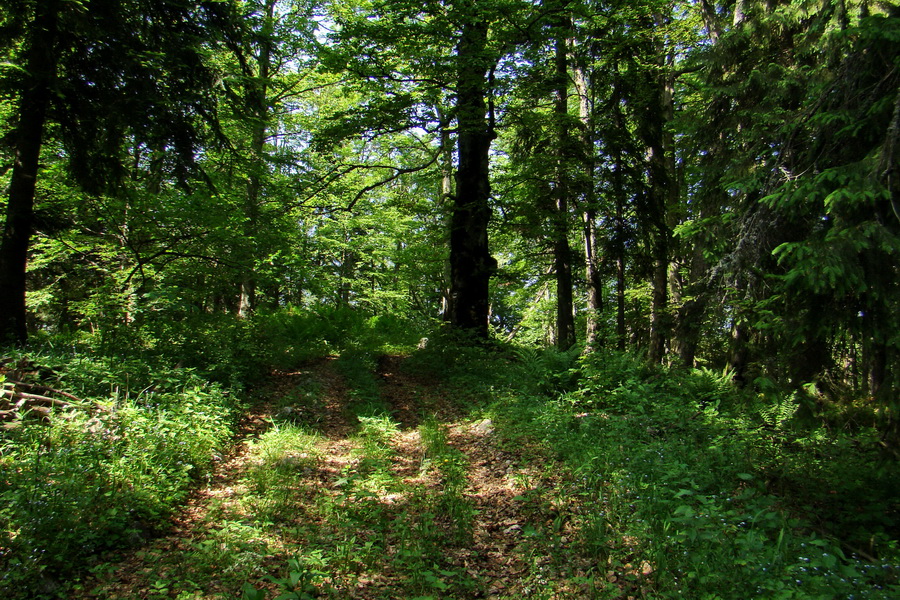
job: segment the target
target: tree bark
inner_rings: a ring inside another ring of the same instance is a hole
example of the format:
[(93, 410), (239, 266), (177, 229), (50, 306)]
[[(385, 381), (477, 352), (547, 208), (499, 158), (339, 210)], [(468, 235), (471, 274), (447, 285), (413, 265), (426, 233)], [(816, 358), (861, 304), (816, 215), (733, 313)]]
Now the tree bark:
[(737, 0), (735, 4), (733, 16), (732, 26), (736, 27), (742, 24), (745, 18), (745, 0)]
[(266, 0), (264, 7), (264, 19), (260, 37), (260, 42), (256, 73), (244, 74), (250, 77), (246, 89), (251, 120), (250, 163), (246, 186), (245, 225), (245, 235), (249, 248), (248, 264), (242, 279), (238, 315), (243, 318), (248, 317), (255, 310), (257, 303), (257, 280), (255, 263), (258, 256), (258, 241), (256, 237), (259, 227), (259, 209), (265, 172), (266, 159), (264, 154), (270, 116), (270, 109), (268, 95), (273, 49), (272, 38), (274, 32), (276, 0)]
[(600, 317), (604, 309), (602, 285), (603, 284), (600, 269), (600, 255), (596, 232), (596, 212), (592, 207), (585, 211), (583, 216), (585, 260), (585, 271), (587, 286), (587, 307), (585, 349), (589, 351), (603, 346), (603, 340), (601, 336)]
[(732, 332), (732, 338), (731, 355), (729, 360), (729, 364), (734, 373), (733, 380), (736, 384), (742, 387), (747, 383), (747, 370), (750, 358), (749, 343), (749, 333), (747, 325), (741, 322), (737, 322), (733, 325)]
[[(658, 73), (651, 77), (650, 86), (656, 88), (649, 91), (650, 97), (656, 100), (650, 102), (645, 120), (644, 133), (648, 156), (648, 167), (650, 180), (649, 201), (653, 266), (649, 356), (650, 362), (661, 362), (665, 354), (667, 341), (671, 333), (668, 286), (672, 235), (669, 220), (669, 210), (677, 201), (679, 194), (674, 165), (673, 140), (666, 127), (673, 117), (673, 95), (674, 83), (670, 65), (671, 60), (661, 42), (656, 49), (656, 61), (660, 68)], [(658, 24), (665, 18), (658, 15), (656, 19)]]
[(27, 74), (20, 96), (19, 109), (19, 120), (13, 135), (15, 145), (13, 170), (11, 177), (5, 222), (0, 243), (0, 343), (16, 343), (23, 346), (27, 341), (26, 304), (26, 271), (28, 250), (33, 227), (35, 194), (44, 127), (47, 117), (57, 65), (57, 0), (45, 0), (36, 4), (36, 13), (30, 28), (30, 37), (25, 55), (25, 70)]
[[(441, 182), (440, 186), (439, 205), (442, 213), (446, 203), (453, 201), (453, 174), (453, 142), (450, 131), (451, 123), (451, 117), (446, 114), (442, 107), (438, 105), (437, 110), (440, 129), (440, 151), (441, 155), (440, 162)], [(444, 264), (441, 280), (441, 317), (443, 321), (450, 321), (451, 292), (449, 284), (451, 278), (449, 260)]]
[(702, 15), (710, 40), (715, 44), (722, 35), (722, 30), (718, 23), (716, 16), (715, 6), (711, 4), (709, 0), (701, 0), (700, 8)]
[(650, 326), (649, 361), (654, 362), (661, 362), (665, 353), (665, 348), (669, 332), (668, 313), (668, 289), (669, 247), (670, 237), (666, 216), (666, 200), (668, 187), (674, 183), (669, 181), (665, 162), (662, 135), (663, 120), (662, 115), (651, 115), (646, 119), (654, 124), (648, 139), (647, 137), (650, 180), (648, 204), (652, 261), (653, 259)]
[(471, 333), (480, 338), (487, 338), (489, 314), (489, 281), (497, 266), (496, 260), (490, 255), (488, 240), (488, 227), (490, 216), (489, 147), (495, 135), (489, 119), (485, 98), (488, 90), (488, 74), (492, 66), (487, 54), (488, 23), (479, 15), (476, 3), (470, 0), (462, 3), (464, 12), (461, 37), (457, 47), (457, 82), (458, 164), (450, 234), (451, 285), (450, 322), (454, 327)]
[(624, 235), (622, 223), (624, 221), (622, 207), (622, 199), (617, 197), (616, 201), (617, 223), (617, 235), (619, 239), (616, 244), (616, 329), (617, 349), (624, 352), (626, 348), (626, 337), (627, 333), (625, 313), (626, 303), (625, 293), (626, 287), (626, 273)]
[[(566, 37), (560, 33), (556, 41), (555, 56), (555, 89), (554, 110), (557, 122), (556, 159), (556, 183), (554, 191), (555, 201), (553, 252), (556, 281), (557, 309), (556, 323), (557, 327), (556, 345), (558, 349), (564, 351), (572, 347), (576, 341), (574, 322), (574, 309), (571, 249), (569, 242), (569, 195), (571, 187), (568, 172), (569, 163), (571, 159), (569, 149), (571, 145), (568, 130), (568, 61)], [(561, 31), (568, 31), (568, 19), (563, 19)]]
[[(626, 236), (625, 209), (626, 204), (624, 178), (624, 154), (620, 142), (616, 142), (611, 147), (614, 160), (612, 179), (615, 210), (614, 221), (614, 241), (613, 245), (616, 263), (616, 343), (618, 351), (625, 351), (627, 330), (625, 314), (626, 302), (625, 296), (626, 286), (626, 249), (625, 240)], [(614, 89), (611, 104), (617, 128), (624, 134), (626, 130), (625, 120), (620, 104), (621, 99), (616, 85)]]
[(687, 367), (693, 367), (700, 338), (701, 327), (708, 300), (708, 292), (705, 285), (697, 284), (694, 292), (697, 296), (683, 302), (678, 312), (678, 322), (676, 328), (675, 346), (678, 353), (680, 363)]
[(585, 261), (585, 274), (587, 286), (587, 305), (585, 350), (590, 351), (601, 346), (603, 342), (599, 322), (600, 316), (604, 308), (603, 303), (602, 277), (600, 270), (600, 251), (596, 233), (596, 224), (597, 214), (593, 180), (594, 160), (594, 153), (591, 133), (590, 100), (587, 81), (583, 66), (576, 60), (573, 65), (573, 81), (579, 101), (579, 119), (581, 123), (582, 131), (580, 142), (584, 158), (584, 177), (581, 193), (585, 207), (583, 215)]

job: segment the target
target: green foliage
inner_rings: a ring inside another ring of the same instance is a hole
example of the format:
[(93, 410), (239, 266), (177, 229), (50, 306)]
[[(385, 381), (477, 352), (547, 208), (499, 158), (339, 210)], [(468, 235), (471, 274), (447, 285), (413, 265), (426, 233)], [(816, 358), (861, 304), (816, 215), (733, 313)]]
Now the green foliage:
[(346, 307), (331, 308), (321, 307), (316, 310), (283, 309), (270, 312), (262, 312), (255, 316), (252, 322), (267, 348), (271, 349), (268, 359), (278, 366), (287, 367), (307, 360), (332, 354), (340, 354), (346, 351), (371, 354), (407, 352), (417, 344), (426, 330), (417, 320), (394, 314), (368, 316), (362, 311)]
[(540, 349), (529, 347), (520, 347), (515, 349), (516, 355), (520, 362), (523, 370), (533, 381), (536, 388), (542, 394), (554, 395), (571, 389), (577, 384), (579, 372), (575, 365), (583, 349), (575, 347), (567, 351), (562, 351), (551, 347)]
[(250, 449), (253, 455), (253, 461), (245, 477), (249, 491), (246, 503), (261, 522), (290, 522), (294, 516), (299, 500), (296, 487), (292, 484), (298, 472), (315, 464), (319, 453), (315, 446), (319, 439), (304, 426), (288, 423), (274, 423), (272, 427), (251, 444)]
[[(826, 381), (827, 394), (848, 404), (853, 397), (869, 396), (873, 403), (893, 412), (897, 352), (896, 331), (898, 227), (894, 206), (896, 191), (886, 173), (896, 168), (896, 144), (898, 60), (893, 48), (898, 35), (898, 21), (891, 8), (852, 3), (838, 7), (793, 2), (767, 6), (747, 14), (738, 27), (719, 22), (719, 37), (693, 55), (699, 67), (698, 80), (683, 91), (690, 107), (682, 115), (678, 130), (686, 132), (687, 153), (703, 156), (690, 170), (688, 221), (680, 230), (695, 249), (705, 253), (704, 263), (718, 265), (710, 272), (723, 279), (727, 308), (724, 314), (709, 314), (718, 345), (725, 346), (724, 330), (714, 322), (730, 318), (743, 329), (737, 356), (763, 370), (765, 376), (799, 389), (803, 384)], [(724, 16), (703, 13), (712, 24)]]
[[(50, 366), (55, 366), (55, 360), (72, 361), (71, 366), (63, 368), (64, 376), (75, 386), (97, 389), (98, 384), (125, 386), (136, 390), (142, 381), (145, 387), (157, 382), (159, 377), (165, 378), (173, 365), (194, 371), (197, 375), (228, 387), (240, 388), (259, 379), (272, 364), (274, 348), (266, 342), (265, 328), (252, 321), (239, 319), (231, 315), (197, 314), (176, 319), (154, 319), (148, 322), (129, 324), (106, 324), (92, 332), (79, 332), (35, 337), (32, 344), (49, 350)], [(98, 369), (108, 369), (107, 374), (97, 373)]]
[[(8, 435), (3, 448), (3, 545), (11, 550), (3, 558), (9, 568), (3, 587), (51, 597), (72, 565), (69, 557), (137, 543), (184, 499), (188, 484), (202, 474), (229, 434), (235, 407), (233, 396), (208, 378), (239, 386), (256, 380), (269, 365), (294, 366), (299, 362), (340, 350), (339, 365), (352, 389), (361, 425), (360, 437), (372, 461), (384, 463), (391, 431), (383, 427), (386, 412), (373, 373), (372, 351), (405, 349), (418, 340), (417, 332), (404, 320), (390, 316), (366, 317), (347, 308), (309, 313), (275, 311), (244, 320), (225, 315), (195, 315), (173, 323), (160, 322), (103, 329), (103, 334), (47, 337), (41, 341), (52, 352), (38, 359), (58, 379), (55, 385), (104, 407), (93, 415), (79, 412), (54, 417), (48, 427), (32, 422)], [(270, 520), (290, 520), (297, 495), (287, 483), (296, 469), (315, 461), (312, 437), (293, 423), (318, 413), (316, 385), (310, 384), (282, 403), (291, 410), (276, 413), (283, 420), (259, 441), (260, 466), (248, 474), (255, 512)], [(211, 555), (219, 542), (197, 549), (209, 561), (225, 564)], [(159, 366), (178, 362), (177, 368)]]
[(403, 368), (409, 372), (429, 378), (453, 390), (460, 407), (476, 407), (492, 398), (497, 391), (524, 379), (521, 372), (508, 368), (514, 363), (514, 351), (500, 344), (484, 343), (446, 327), (441, 327), (431, 333), (424, 348), (418, 349), (405, 361)]
[[(282, 577), (267, 576), (267, 579), (276, 585), (279, 593), (274, 600), (313, 600), (329, 590), (329, 586), (322, 582), (330, 575), (327, 569), (328, 563), (321, 550), (314, 550), (288, 560), (286, 575)], [(268, 597), (264, 591), (255, 588), (250, 583), (245, 583), (242, 589), (242, 600), (264, 600)]]
[(226, 314), (194, 314), (175, 319), (155, 319), (133, 324), (106, 325), (91, 333), (86, 332), (49, 336), (36, 336), (34, 343), (50, 350), (48, 366), (56, 368), (56, 360), (65, 361), (66, 367), (60, 366), (63, 378), (77, 389), (92, 393), (108, 393), (111, 386), (121, 386), (126, 379), (131, 390), (155, 384), (166, 377), (171, 365), (193, 370), (200, 376), (227, 386), (239, 388), (258, 381), (272, 367), (288, 369), (309, 360), (343, 352), (364, 354), (409, 352), (418, 342), (426, 329), (415, 320), (393, 315), (370, 316), (350, 308), (323, 308), (316, 311), (289, 309), (262, 311), (246, 319)]
[[(897, 176), (900, 19), (886, 2), (566, 2), (568, 55), (556, 55), (558, 6), (516, 1), (442, 2), (100, 2), (61, 2), (54, 86), (42, 150), (27, 285), (33, 345), (59, 387), (89, 400), (97, 410), (54, 414), (46, 427), (30, 421), (0, 441), (3, 586), (51, 596), (67, 556), (130, 544), (171, 511), (226, 437), (238, 390), (261, 381), (269, 368), (293, 369), (306, 361), (335, 354), (358, 426), (357, 453), (327, 513), (361, 526), (322, 553), (302, 551), (275, 584), (285, 599), (324, 594), (328, 570), (369, 564), (393, 542), (392, 567), (409, 574), (413, 593), (440, 596), (466, 579), (441, 563), (440, 542), (452, 514), (452, 540), (463, 544), (471, 509), (463, 494), (466, 465), (435, 421), (420, 428), (428, 464), (448, 492), (439, 499), (417, 489), (403, 509), (387, 508), (377, 494), (402, 492), (391, 468), (398, 431), (377, 374), (379, 355), (411, 355), (402, 368), (452, 391), (460, 409), (497, 402), (498, 428), (513, 438), (545, 443), (582, 479), (590, 508), (579, 534), (584, 550), (625, 570), (660, 597), (735, 597), (737, 590), (771, 598), (877, 596), (895, 592), (897, 559), (896, 462), (900, 381), (900, 239)], [(491, 252), (500, 262), (490, 288), (492, 325), (528, 347), (480, 343), (433, 324), (448, 296), (448, 214), (457, 195), (450, 173), (464, 158), (451, 149), (467, 134), (464, 80), (474, 72), (490, 74), (471, 98), (491, 139)], [(607, 344), (613, 331), (634, 354), (549, 351), (555, 303), (549, 245), (565, 220), (572, 248), (579, 247), (581, 213), (594, 213), (605, 307), (598, 316)], [(315, 463), (312, 429), (325, 410), (316, 382), (306, 381), (277, 402), (274, 428), (261, 438), (248, 479), (254, 512), (276, 523), (289, 522), (296, 503), (293, 475)], [(0, 163), (13, 165), (29, 23), (41, 3), (16, 0), (0, 16)], [(660, 309), (670, 359), (709, 366), (691, 372), (650, 367), (641, 355), (654, 309)], [(237, 525), (195, 550), (211, 573), (243, 534)], [(558, 57), (585, 76), (589, 98), (559, 82)], [(487, 31), (479, 50), (466, 57), (463, 37), (475, 21)], [(571, 193), (569, 213), (556, 216), (551, 201), (563, 187)], [(650, 283), (654, 260), (669, 269), (665, 283)], [(267, 548), (260, 541), (246, 567), (261, 565)], [(0, 189), (10, 187), (11, 169), (0, 169)], [(612, 314), (617, 292), (624, 296), (623, 314)], [(657, 306), (663, 286), (671, 295), (669, 307)], [(162, 577), (152, 594), (172, 595)], [(583, 100), (588, 114), (572, 116)]]
[(382, 419), (388, 418), (390, 410), (388, 406), (381, 397), (379, 385), (375, 373), (375, 360), (371, 354), (357, 350), (343, 353), (338, 359), (337, 367), (350, 388), (349, 393), (352, 400), (349, 408), (360, 420), (363, 425)]
[(25, 420), (21, 428), (5, 433), (0, 464), (3, 474), (0, 487), (2, 535), (4, 576), (0, 586), (7, 598), (51, 597), (67, 576), (80, 566), (72, 561), (72, 556), (88, 557), (102, 550), (135, 544), (184, 500), (189, 484), (206, 470), (229, 436), (236, 406), (231, 395), (188, 370), (176, 369), (154, 376), (150, 367), (138, 360), (116, 361), (99, 358), (54, 356), (42, 357), (58, 371), (66, 388), (97, 404), (94, 411), (75, 409), (53, 413), (48, 424)]
[(844, 597), (890, 598), (898, 592), (895, 543), (890, 532), (897, 526), (897, 471), (894, 463), (876, 470), (877, 451), (872, 439), (809, 428), (793, 418), (798, 406), (788, 398), (775, 405), (761, 396), (758, 402), (732, 388), (729, 373), (664, 371), (626, 354), (598, 353), (584, 358), (577, 390), (549, 398), (516, 394), (496, 404), (496, 419), (501, 432), (517, 440), (538, 438), (559, 454), (581, 484), (581, 494), (588, 499), (591, 518), (584, 522), (580, 538), (585, 550), (601, 557), (617, 572), (625, 563), (648, 566), (630, 575), (660, 598), (689, 597), (743, 598), (748, 592), (765, 597), (805, 598)]

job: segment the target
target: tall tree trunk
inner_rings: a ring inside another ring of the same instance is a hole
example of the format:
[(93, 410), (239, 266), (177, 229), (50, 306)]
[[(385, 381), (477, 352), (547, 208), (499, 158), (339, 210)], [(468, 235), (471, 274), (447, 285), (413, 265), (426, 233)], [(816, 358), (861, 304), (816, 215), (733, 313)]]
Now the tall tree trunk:
[(43, 132), (51, 97), (57, 62), (57, 18), (59, 9), (57, 0), (46, 0), (36, 3), (36, 15), (30, 26), (28, 46), (24, 56), (26, 77), (20, 95), (18, 123), (14, 132), (14, 163), (10, 182), (6, 215), (0, 245), (0, 343), (15, 343), (23, 345), (27, 342), (26, 303), (26, 273), (28, 249), (33, 226), (35, 194)]
[[(657, 88), (649, 93), (658, 100), (649, 104), (644, 127), (645, 142), (647, 146), (650, 179), (649, 202), (653, 267), (649, 358), (651, 362), (661, 362), (665, 353), (666, 344), (671, 332), (668, 291), (670, 254), (672, 237), (669, 210), (677, 201), (679, 194), (674, 166), (673, 139), (666, 127), (673, 117), (673, 95), (674, 83), (670, 65), (671, 60), (661, 42), (656, 50), (659, 71), (651, 76), (651, 85)], [(657, 24), (663, 23), (664, 17), (657, 15)]]
[(584, 213), (583, 217), (585, 260), (585, 271), (587, 287), (587, 308), (585, 349), (588, 351), (596, 349), (603, 345), (603, 340), (601, 336), (600, 317), (604, 309), (601, 272), (600, 271), (600, 257), (599, 246), (596, 233), (596, 211), (592, 208), (588, 208)]
[[(625, 313), (626, 303), (625, 299), (626, 283), (626, 251), (625, 240), (626, 236), (625, 215), (624, 158), (621, 143), (617, 141), (611, 147), (614, 160), (612, 179), (615, 209), (614, 222), (614, 240), (613, 245), (616, 263), (616, 333), (617, 349), (623, 352), (626, 348), (626, 336), (627, 332)], [(617, 128), (620, 135), (625, 135), (626, 129), (625, 119), (621, 107), (621, 99), (618, 92), (619, 87), (615, 85), (611, 101), (611, 105)]]
[(660, 115), (647, 118), (655, 123), (654, 131), (660, 135), (649, 140), (648, 156), (649, 160), (650, 182), (648, 203), (650, 231), (651, 251), (653, 263), (651, 283), (651, 298), (649, 361), (660, 362), (663, 358), (668, 335), (668, 288), (669, 248), (670, 235), (667, 224), (666, 205), (667, 189), (672, 183), (668, 180), (661, 134), (663, 121)]
[(245, 224), (245, 235), (249, 249), (248, 263), (242, 277), (238, 316), (247, 317), (255, 310), (257, 303), (257, 280), (255, 263), (258, 256), (259, 246), (256, 238), (259, 228), (259, 212), (266, 162), (264, 154), (270, 116), (268, 96), (273, 47), (272, 36), (274, 32), (276, 0), (266, 0), (264, 7), (265, 14), (261, 34), (256, 73), (252, 74), (246, 89), (251, 116), (250, 162), (246, 185)]
[(678, 324), (676, 330), (676, 337), (677, 341), (676, 348), (680, 362), (683, 366), (690, 367), (694, 366), (695, 359), (700, 337), (701, 327), (708, 300), (708, 292), (706, 286), (698, 284), (694, 290), (697, 295), (685, 301), (679, 309), (678, 316)]
[(745, 18), (745, 0), (737, 0), (735, 3), (732, 26), (736, 27), (742, 24)]
[[(561, 33), (556, 41), (555, 58), (555, 94), (554, 109), (557, 122), (556, 174), (553, 252), (556, 282), (557, 310), (556, 322), (557, 330), (556, 345), (559, 350), (567, 350), (575, 344), (574, 309), (571, 249), (569, 242), (569, 195), (571, 187), (568, 172), (569, 163), (571, 159), (569, 149), (571, 145), (568, 128), (568, 55), (565, 35)], [(561, 32), (569, 30), (568, 19), (564, 19)]]
[(582, 127), (580, 143), (582, 148), (585, 171), (581, 190), (585, 209), (583, 215), (585, 259), (585, 273), (587, 288), (587, 305), (585, 350), (589, 351), (600, 347), (602, 343), (599, 319), (604, 307), (603, 302), (602, 279), (600, 269), (600, 252), (596, 232), (596, 201), (593, 182), (594, 154), (591, 131), (590, 102), (587, 80), (583, 66), (573, 60), (573, 79), (579, 102), (579, 119)]
[(445, 114), (442, 108), (438, 106), (437, 111), (439, 121), (440, 133), (440, 168), (441, 174), (440, 205), (453, 199), (453, 152), (451, 132), (451, 118)]
[(457, 47), (457, 81), (458, 165), (450, 235), (451, 291), (450, 321), (453, 326), (482, 338), (488, 337), (489, 303), (489, 281), (496, 268), (497, 262), (490, 254), (488, 242), (488, 225), (490, 218), (489, 147), (495, 136), (492, 125), (487, 119), (488, 113), (485, 99), (488, 91), (488, 73), (493, 65), (487, 55), (488, 23), (479, 15), (476, 1), (469, 0), (462, 3), (464, 11), (461, 37)]
[[(690, 368), (694, 365), (704, 318), (715, 285), (709, 281), (709, 266), (704, 258), (710, 234), (692, 236), (681, 241), (682, 248), (687, 247), (681, 254), (682, 260), (689, 265), (686, 281), (681, 282), (685, 292), (678, 306), (673, 334), (673, 347), (682, 365)], [(699, 205), (692, 210), (698, 211), (700, 220), (711, 214), (716, 214), (720, 207), (728, 205), (729, 198), (722, 188), (720, 181), (724, 175), (719, 165), (724, 152), (725, 131), (718, 131), (699, 159), (700, 170), (704, 174), (700, 186), (705, 190), (701, 196), (696, 196), (692, 203)], [(707, 0), (702, 0), (701, 8), (709, 36), (709, 43), (715, 47), (725, 31), (725, 21), (717, 15), (714, 5)], [(722, 69), (709, 72), (709, 77), (721, 85)], [(714, 123), (718, 115), (711, 106), (710, 111)], [(670, 159), (674, 161), (674, 153), (670, 153)]]
[(708, 0), (701, 0), (700, 8), (705, 25), (709, 36), (713, 44), (717, 43), (722, 34), (722, 30), (717, 20), (715, 6)]
[(733, 381), (738, 385), (742, 387), (747, 383), (747, 370), (750, 358), (749, 341), (749, 329), (747, 325), (740, 321), (733, 324), (731, 353), (729, 364), (733, 371)]
[(652, 362), (661, 362), (665, 353), (665, 347), (667, 339), (668, 279), (668, 246), (661, 227), (657, 226), (656, 238), (653, 242), (653, 265), (651, 307), (649, 359)]
[[(616, 244), (616, 331), (617, 349), (624, 352), (626, 348), (626, 337), (627, 333), (625, 313), (626, 303), (625, 293), (626, 287), (626, 272), (625, 249), (624, 241), (621, 237)], [(617, 223), (623, 222), (622, 209), (622, 199), (617, 197), (616, 201)], [(618, 236), (624, 236), (621, 225), (616, 225), (619, 231)]]
[[(440, 129), (440, 148), (441, 156), (440, 160), (441, 182), (439, 204), (443, 208), (444, 204), (453, 200), (453, 152), (452, 139), (450, 131), (451, 119), (439, 105), (437, 111)], [(450, 305), (451, 291), (449, 285), (451, 279), (449, 261), (444, 266), (441, 281), (441, 316), (444, 321), (451, 321)]]

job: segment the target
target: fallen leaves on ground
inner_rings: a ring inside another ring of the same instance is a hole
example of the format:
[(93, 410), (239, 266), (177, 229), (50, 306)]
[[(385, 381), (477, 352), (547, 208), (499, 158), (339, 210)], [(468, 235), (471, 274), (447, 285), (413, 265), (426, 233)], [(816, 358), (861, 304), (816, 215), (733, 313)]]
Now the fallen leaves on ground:
[[(581, 508), (563, 469), (541, 454), (502, 445), (490, 419), (471, 420), (454, 402), (451, 393), (423, 377), (404, 373), (401, 357), (384, 357), (378, 362), (380, 394), (396, 427), (385, 447), (368, 445), (358, 435), (358, 424), (350, 409), (351, 395), (331, 360), (322, 360), (296, 371), (275, 373), (255, 394), (259, 400), (242, 422), (234, 445), (160, 536), (120, 557), (108, 556), (72, 598), (185, 599), (233, 599), (246, 582), (274, 598), (280, 591), (306, 589), (306, 596), (370, 600), (400, 598), (599, 598), (599, 588), (608, 587), (604, 598), (628, 597), (635, 576), (652, 576), (651, 564), (613, 568), (585, 555), (578, 542)], [(281, 413), (306, 418), (317, 442), (309, 451), (284, 452), (273, 465), (261, 465), (257, 443), (274, 426), (276, 399), (288, 397), (312, 381), (317, 387), (316, 402)], [(431, 416), (446, 435), (446, 446), (464, 473), (464, 484), (453, 504), (448, 504), (446, 466), (428, 456), (420, 431), (425, 416)], [(268, 468), (282, 471), (270, 485), (258, 470)], [(621, 592), (609, 596), (609, 585)], [(460, 514), (441, 514), (456, 509)]]

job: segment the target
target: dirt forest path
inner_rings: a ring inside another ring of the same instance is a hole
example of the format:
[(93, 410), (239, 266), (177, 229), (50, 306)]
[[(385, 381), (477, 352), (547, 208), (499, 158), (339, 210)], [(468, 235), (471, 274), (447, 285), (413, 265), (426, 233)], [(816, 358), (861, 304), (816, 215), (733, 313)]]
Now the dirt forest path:
[(423, 376), (407, 372), (400, 357), (385, 356), (367, 374), (340, 366), (338, 359), (325, 359), (292, 372), (276, 373), (257, 394), (260, 400), (244, 421), (236, 444), (173, 520), (170, 530), (132, 551), (95, 567), (74, 598), (135, 599), (304, 599), (308, 598), (397, 599), (629, 598), (635, 591), (614, 588), (616, 577), (578, 543), (578, 531), (583, 519), (572, 487), (554, 466), (533, 452), (503, 442), (490, 419), (465, 415), (449, 392)]

